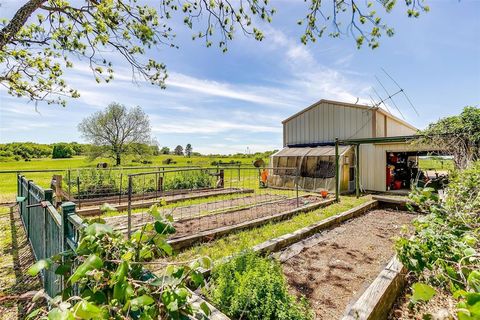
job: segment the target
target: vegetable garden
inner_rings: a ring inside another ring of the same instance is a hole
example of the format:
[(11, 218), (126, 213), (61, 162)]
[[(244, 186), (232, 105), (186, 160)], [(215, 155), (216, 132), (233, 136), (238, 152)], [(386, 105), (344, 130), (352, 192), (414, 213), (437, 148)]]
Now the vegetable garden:
[[(204, 198), (188, 199), (194, 188), (183, 194), (184, 199), (171, 203), (154, 198), (158, 203), (147, 210), (140, 208), (128, 211), (106, 209), (101, 216), (84, 220), (60, 213), (60, 220), (67, 219), (67, 241), (62, 254), (38, 262), (31, 270), (33, 274), (39, 271), (60, 278), (62, 292), (76, 291), (78, 295), (64, 294), (62, 298), (42, 293), (38, 296), (48, 299), (52, 309), (38, 308), (33, 317), (55, 313), (82, 318), (95, 313), (99, 318), (115, 315), (119, 317), (176, 318), (186, 316), (222, 319), (314, 319), (350, 318), (351, 314), (363, 314), (380, 310), (384, 317), (407, 319), (419, 313), (427, 318), (447, 313), (460, 319), (478, 319), (479, 289), (478, 224), (480, 167), (476, 166), (455, 174), (443, 200), (429, 189), (418, 189), (411, 193), (409, 203), (399, 199), (350, 199), (344, 196), (338, 204), (329, 203), (306, 210), (295, 211), (279, 219), (218, 233), (219, 229), (263, 218), (261, 209), (275, 203), (275, 209), (265, 211), (268, 215), (283, 210), (282, 203), (291, 203), (294, 209), (307, 207), (323, 201), (319, 196), (296, 190), (265, 189), (257, 172), (244, 175), (243, 186), (234, 171), (213, 172), (211, 190), (226, 189), (247, 189), (253, 192), (216, 195), (210, 194)], [(388, 290), (383, 295), (364, 297), (382, 277), (385, 283), (406, 277), (400, 271), (390, 281), (382, 275), (384, 266), (392, 261), (394, 252), (410, 272), (405, 292), (393, 293), (395, 298), (388, 304), (383, 302)], [(245, 220), (228, 220), (242, 211), (253, 213)], [(125, 219), (132, 218), (130, 238), (125, 237)], [(357, 310), (360, 301), (372, 310)], [(245, 184), (249, 176), (254, 184)], [(406, 205), (415, 212), (406, 212)], [(201, 191), (206, 185), (196, 185)], [(416, 212), (423, 214), (415, 219)], [(183, 188), (187, 184), (175, 184)], [(448, 309), (445, 304), (456, 307)]]

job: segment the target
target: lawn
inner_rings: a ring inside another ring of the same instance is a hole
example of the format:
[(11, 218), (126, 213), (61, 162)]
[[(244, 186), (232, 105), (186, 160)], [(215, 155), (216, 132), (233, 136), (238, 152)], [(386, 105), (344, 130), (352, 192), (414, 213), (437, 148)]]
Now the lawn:
[[(67, 169), (95, 167), (98, 162), (107, 162), (111, 163), (111, 160), (103, 159), (98, 159), (94, 161), (89, 161), (87, 157), (80, 156), (67, 159), (52, 159), (48, 158), (42, 159), (33, 159), (30, 161), (14, 161), (0, 162), (0, 203), (5, 202), (12, 202), (16, 193), (16, 172), (20, 172), (30, 170), (47, 170), (56, 169), (65, 170)], [(203, 166), (201, 167), (211, 166), (211, 162), (221, 160), (222, 162), (239, 161), (245, 165), (251, 165), (255, 159), (252, 157), (248, 158), (224, 156), (202, 156), (190, 157), (170, 155), (160, 155), (151, 158), (152, 164), (143, 164), (132, 162), (125, 163), (124, 167), (153, 167), (157, 171), (159, 167), (164, 168), (170, 168), (178, 166)], [(28, 178), (33, 180), (39, 185), (48, 188), (54, 172), (24, 172)], [(161, 162), (170, 157), (175, 162), (167, 166)], [(13, 171), (13, 173), (2, 173), (2, 171)], [(139, 172), (140, 170), (132, 170), (131, 171)], [(268, 159), (263, 160), (268, 161)]]
[(452, 159), (437, 157), (420, 157), (419, 160), (419, 168), (420, 168), (424, 170), (446, 170), (450, 171), (454, 169), (454, 163)]

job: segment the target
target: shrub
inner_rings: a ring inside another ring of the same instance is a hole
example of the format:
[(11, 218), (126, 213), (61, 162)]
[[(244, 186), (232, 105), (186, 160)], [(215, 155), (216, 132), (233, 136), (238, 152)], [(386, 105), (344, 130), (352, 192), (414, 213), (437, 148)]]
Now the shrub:
[(173, 177), (168, 177), (164, 183), (164, 189), (167, 190), (192, 189), (204, 188), (211, 187), (211, 178), (207, 171), (186, 171), (184, 172), (173, 173)]
[(176, 164), (176, 160), (175, 162), (172, 158), (167, 158), (163, 160), (162, 163), (163, 164), (168, 164), (166, 165), (171, 164)]
[(313, 319), (313, 314), (304, 298), (298, 300), (292, 295), (288, 293), (287, 284), (279, 263), (274, 260), (260, 257), (252, 252), (247, 252), (213, 269), (211, 277), (210, 288), (205, 290), (206, 294), (218, 308), (230, 317), (237, 319), (271, 319), (287, 320)]
[(66, 143), (58, 143), (53, 146), (52, 154), (52, 158), (54, 159), (63, 158), (72, 158), (75, 153), (74, 149), (68, 144)]
[[(418, 219), (414, 223), (414, 233), (411, 237), (397, 239), (396, 246), (399, 258), (408, 269), (415, 274), (420, 282), (413, 285), (435, 293), (435, 287), (441, 287), (451, 292), (454, 298), (459, 299), (457, 313), (458, 319), (480, 319), (480, 188), (480, 162), (476, 162), (466, 170), (456, 172), (446, 190), (445, 199), (441, 200), (430, 190), (426, 189), (413, 191), (410, 197), (427, 215)], [(412, 304), (419, 302), (415, 298), (415, 286)]]

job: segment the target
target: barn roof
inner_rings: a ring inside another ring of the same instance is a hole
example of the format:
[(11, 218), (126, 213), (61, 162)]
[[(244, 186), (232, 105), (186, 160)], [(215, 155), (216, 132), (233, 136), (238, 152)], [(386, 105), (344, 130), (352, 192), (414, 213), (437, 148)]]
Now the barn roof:
[(284, 124), (290, 120), (297, 117), (302, 114), (310, 110), (323, 103), (326, 103), (336, 105), (340, 107), (352, 107), (367, 110), (375, 110), (380, 113), (406, 126), (414, 130), (418, 130), (419, 129), (405, 121), (382, 109), (383, 108), (368, 106), (369, 105), (354, 104), (343, 102), (325, 99), (321, 99), (308, 107), (294, 114), (281, 122)]

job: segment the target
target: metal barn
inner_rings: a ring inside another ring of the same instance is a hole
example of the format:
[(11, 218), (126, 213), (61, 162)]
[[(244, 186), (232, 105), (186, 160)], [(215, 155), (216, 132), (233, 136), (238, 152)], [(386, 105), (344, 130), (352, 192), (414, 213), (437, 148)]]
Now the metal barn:
[[(338, 187), (340, 192), (351, 191), (358, 189), (377, 191), (385, 191), (391, 187), (400, 188), (409, 188), (407, 179), (401, 178), (401, 171), (409, 170), (407, 166), (418, 161), (418, 156), (432, 150), (427, 147), (420, 147), (410, 143), (416, 138), (417, 128), (382, 109), (376, 107), (326, 100), (320, 100), (307, 108), (295, 114), (283, 121), (283, 149), (273, 155), (271, 161), (273, 168), (288, 167), (297, 167), (300, 175), (299, 185), (304, 189), (318, 191), (325, 189), (332, 191), (337, 188), (334, 180), (335, 170), (338, 170)], [(270, 184), (276, 187), (289, 187), (289, 177), (274, 169), (269, 179)], [(394, 168), (396, 176), (389, 177), (389, 166)], [(335, 160), (336, 153), (339, 157), (339, 165), (336, 169)], [(335, 142), (337, 138), (338, 153), (335, 152)], [(406, 180), (398, 181), (394, 178)]]

